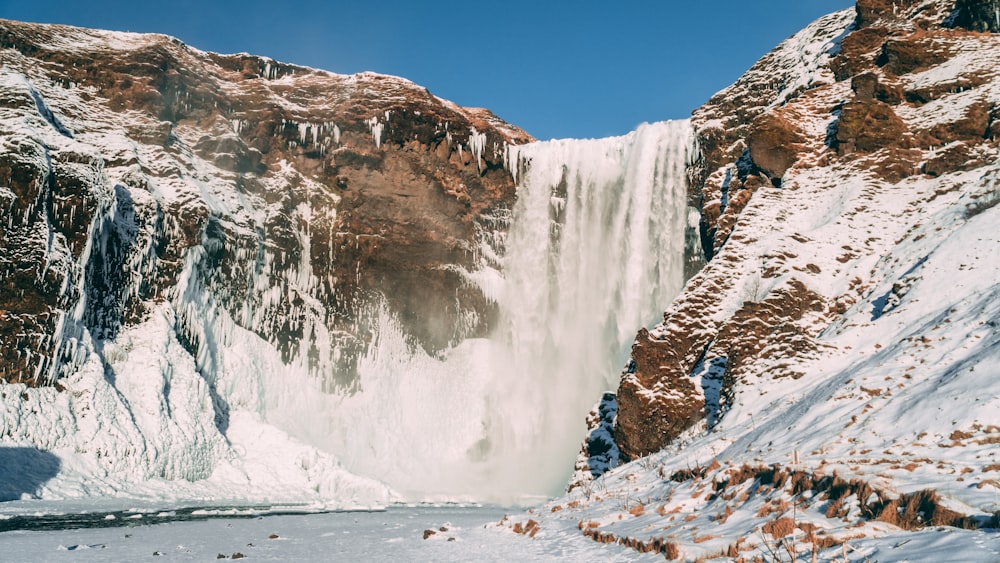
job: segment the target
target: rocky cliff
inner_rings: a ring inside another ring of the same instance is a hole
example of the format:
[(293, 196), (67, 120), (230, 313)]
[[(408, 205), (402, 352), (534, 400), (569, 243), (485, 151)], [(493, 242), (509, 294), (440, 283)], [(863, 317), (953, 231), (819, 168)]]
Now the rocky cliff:
[[(693, 115), (703, 158), (692, 170), (696, 197), (700, 199), (702, 244), (710, 264), (691, 281), (655, 331), (640, 331), (619, 390), (616, 439), (624, 455), (632, 459), (658, 450), (698, 424), (714, 425), (739, 393), (750, 391), (758, 377), (795, 380), (806, 375), (805, 362), (831, 353), (823, 335), (868, 304), (885, 281), (865, 265), (895, 256), (905, 238), (926, 223), (920, 212), (947, 193), (958, 200), (988, 198), (997, 150), (998, 74), (995, 67), (998, 39), (989, 32), (995, 2), (884, 2), (861, 0), (855, 9), (823, 18), (764, 57), (733, 85), (717, 94)], [(812, 224), (796, 216), (793, 200), (831, 198), (837, 200)], [(846, 192), (861, 181), (862, 193)]]
[[(239, 498), (235, 502), (320, 502), (339, 507), (382, 505), (395, 495), (383, 484), (350, 474), (340, 466), (345, 442), (359, 442), (363, 460), (372, 445), (352, 424), (373, 410), (362, 395), (362, 366), (391, 380), (399, 366), (380, 363), (387, 351), (433, 358), (463, 338), (485, 335), (497, 321), (497, 305), (469, 273), (498, 258), (483, 249), (500, 248), (516, 190), (505, 165), (506, 147), (532, 139), (484, 109), (461, 108), (404, 79), (368, 73), (344, 76), (245, 54), (222, 55), (200, 51), (169, 37), (0, 21), (0, 443), (56, 456), (62, 467), (46, 486), (16, 481), (8, 488), (47, 498), (86, 495), (151, 495), (166, 499)], [(456, 380), (442, 380), (433, 388), (395, 378), (386, 388), (431, 394)], [(376, 394), (388, 413), (399, 415), (392, 393)], [(384, 419), (372, 419), (366, 427), (383, 429)], [(391, 442), (383, 455), (399, 452)]]
[(495, 307), (461, 275), (476, 260), (477, 234), (502, 217), (514, 198), (512, 178), (503, 168), (504, 146), (531, 138), (485, 110), (458, 107), (403, 79), (367, 73), (342, 76), (245, 54), (221, 55), (199, 51), (172, 38), (0, 21), (1, 200), (4, 217), (0, 238), (0, 379), (33, 386), (54, 384), (80, 360), (76, 351), (83, 339), (113, 340), (121, 329), (144, 319), (161, 302), (174, 309), (173, 329), (205, 370), (212, 361), (208, 335), (188, 315), (193, 287), (234, 320), (277, 348), (286, 362), (299, 362), (334, 386), (350, 385), (353, 366), (371, 338), (367, 311), (381, 301), (431, 354), (465, 337), (486, 333)]

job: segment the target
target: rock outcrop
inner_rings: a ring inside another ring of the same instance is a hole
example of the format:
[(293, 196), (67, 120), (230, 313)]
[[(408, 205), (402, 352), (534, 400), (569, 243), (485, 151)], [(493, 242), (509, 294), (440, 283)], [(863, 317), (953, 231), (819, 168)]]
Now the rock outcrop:
[(1000, 3), (996, 0), (957, 0), (953, 12), (945, 22), (946, 26), (981, 32), (989, 32), (996, 33), (1000, 32)]
[(342, 76), (246, 54), (222, 55), (199, 51), (167, 36), (116, 33), (5, 21), (0, 22), (0, 140), (0, 204), (4, 218), (0, 236), (0, 380), (50, 386), (81, 360), (77, 349), (84, 340), (114, 339), (121, 328), (142, 320), (156, 303), (168, 302), (176, 312), (176, 332), (202, 368), (210, 370), (213, 338), (190, 317), (196, 313), (227, 317), (277, 348), (286, 362), (299, 362), (332, 385), (351, 385), (350, 372), (371, 338), (370, 321), (381, 302), (426, 351), (433, 353), (465, 337), (486, 334), (495, 308), (462, 274), (474, 266), (481, 232), (494, 228), (514, 199), (514, 185), (504, 166), (504, 146), (532, 140), (485, 109), (460, 108), (403, 79), (369, 73)]

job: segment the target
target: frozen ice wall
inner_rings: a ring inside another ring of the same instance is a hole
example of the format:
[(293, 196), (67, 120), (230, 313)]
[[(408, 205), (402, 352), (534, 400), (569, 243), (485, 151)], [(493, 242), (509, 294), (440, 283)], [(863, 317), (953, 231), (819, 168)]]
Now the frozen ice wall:
[(603, 391), (614, 388), (637, 328), (654, 325), (683, 282), (686, 164), (693, 152), (694, 136), (687, 121), (645, 124), (626, 136), (605, 139), (551, 141), (510, 148), (509, 164), (519, 185), (516, 208), (483, 229), (482, 269), (467, 276), (500, 305), (501, 322), (491, 340), (466, 340), (441, 361), (414, 351), (394, 321), (383, 313), (378, 338), (361, 365), (360, 393), (338, 399), (336, 414), (316, 436), (353, 471), (382, 479), (409, 498), (466, 497), (495, 500), (556, 493), (564, 486), (584, 432), (584, 417)]

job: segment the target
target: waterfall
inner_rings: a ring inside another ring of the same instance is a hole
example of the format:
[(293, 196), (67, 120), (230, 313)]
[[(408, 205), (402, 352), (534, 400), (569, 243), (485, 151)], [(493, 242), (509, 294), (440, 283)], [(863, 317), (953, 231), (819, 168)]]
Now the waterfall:
[(585, 430), (583, 418), (604, 391), (615, 388), (637, 328), (653, 325), (683, 284), (684, 231), (686, 224), (686, 165), (693, 152), (694, 138), (688, 121), (645, 124), (626, 136), (593, 140), (559, 140), (512, 147), (509, 159), (519, 186), (507, 233), (485, 238), (483, 269), (468, 276), (499, 304), (501, 323), (492, 338), (464, 341), (442, 360), (431, 358), (409, 345), (402, 329), (383, 309), (379, 315), (379, 335), (360, 365), (360, 393), (339, 399), (333, 408), (339, 421), (324, 425), (318, 439), (352, 471), (381, 479), (410, 498), (466, 498), (505, 500), (557, 493), (564, 487)]

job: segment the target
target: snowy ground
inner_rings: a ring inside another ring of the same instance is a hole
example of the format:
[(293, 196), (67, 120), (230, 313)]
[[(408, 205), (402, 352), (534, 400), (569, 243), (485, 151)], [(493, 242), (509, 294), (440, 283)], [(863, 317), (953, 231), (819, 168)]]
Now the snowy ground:
[[(585, 537), (569, 519), (548, 521), (535, 537), (515, 534), (509, 526), (497, 524), (507, 514), (504, 508), (484, 506), (394, 506), (385, 511), (305, 514), (262, 514), (248, 509), (152, 512), (141, 510), (115, 514), (111, 521), (105, 513), (92, 513), (89, 522), (62, 523), (66, 526), (88, 525), (93, 527), (47, 530), (19, 530), (0, 533), (0, 558), (4, 561), (199, 561), (242, 558), (261, 561), (294, 561), (314, 559), (336, 561), (663, 561), (662, 554), (640, 553), (620, 545), (597, 543)], [(858, 539), (819, 553), (818, 561), (883, 562), (923, 561), (946, 562), (1000, 561), (1000, 534), (982, 530), (972, 531), (938, 526), (918, 532), (898, 532), (876, 539)], [(172, 521), (188, 517), (209, 518), (197, 521)], [(799, 560), (808, 561), (812, 555), (801, 552)], [(424, 539), (427, 529), (436, 531)], [(43, 521), (36, 515), (35, 526)]]
[[(247, 560), (280, 561), (322, 560), (337, 561), (540, 561), (559, 560), (616, 561), (637, 560), (637, 554), (618, 546), (607, 546), (590, 542), (577, 533), (554, 534), (544, 539), (523, 537), (495, 524), (505, 515), (505, 509), (496, 507), (395, 507), (379, 512), (349, 512), (291, 515), (264, 515), (182, 522), (154, 523), (173, 517), (169, 514), (135, 512), (128, 524), (108, 527), (46, 531), (11, 531), (0, 533), (0, 561), (65, 561), (214, 560), (221, 555), (231, 559), (241, 553)], [(92, 524), (101, 526), (103, 514), (95, 517)], [(437, 531), (425, 540), (425, 530)], [(648, 555), (649, 560), (661, 560)]]

